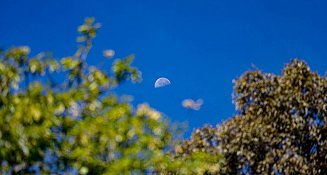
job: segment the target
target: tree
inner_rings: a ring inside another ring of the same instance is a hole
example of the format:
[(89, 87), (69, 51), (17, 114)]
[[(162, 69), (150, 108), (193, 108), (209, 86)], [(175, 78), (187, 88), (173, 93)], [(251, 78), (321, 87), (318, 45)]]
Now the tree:
[[(38, 172), (44, 174), (62, 174), (66, 173), (79, 174), (142, 174), (146, 172), (155, 172), (156, 167), (170, 167), (171, 163), (167, 154), (171, 145), (173, 131), (161, 114), (146, 104), (140, 104), (136, 109), (131, 105), (128, 96), (117, 96), (112, 90), (127, 79), (136, 82), (142, 80), (138, 69), (131, 66), (133, 59), (132, 55), (122, 59), (117, 59), (112, 63), (111, 72), (105, 71), (87, 64), (87, 55), (92, 46), (92, 40), (95, 36), (101, 24), (95, 23), (93, 18), (89, 18), (78, 28), (80, 35), (77, 39), (81, 44), (73, 56), (63, 57), (60, 62), (47, 53), (41, 53), (31, 57), (29, 47), (25, 46), (12, 48), (6, 51), (1, 52), (0, 61), (0, 161), (2, 165), (0, 169), (2, 174), (33, 174)], [(179, 169), (178, 165), (173, 167)]]
[(210, 152), (213, 154), (223, 154), (224, 160), (218, 174), (327, 174), (327, 76), (321, 77), (316, 73), (312, 72), (305, 62), (295, 59), (290, 64), (286, 65), (280, 76), (262, 72), (257, 70), (247, 72), (238, 79), (235, 84), (234, 100), (239, 114), (215, 128), (207, 126), (196, 130), (191, 139), (184, 144), (181, 145), (180, 154), (188, 154), (192, 150), (196, 150), (200, 149), (205, 152)]

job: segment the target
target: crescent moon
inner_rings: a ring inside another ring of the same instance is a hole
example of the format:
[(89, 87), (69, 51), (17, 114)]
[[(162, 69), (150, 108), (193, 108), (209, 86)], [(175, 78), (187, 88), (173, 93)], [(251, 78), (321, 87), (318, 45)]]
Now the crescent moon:
[(156, 88), (160, 88), (171, 84), (170, 80), (166, 78), (162, 77), (160, 78), (158, 78), (155, 82), (154, 87)]

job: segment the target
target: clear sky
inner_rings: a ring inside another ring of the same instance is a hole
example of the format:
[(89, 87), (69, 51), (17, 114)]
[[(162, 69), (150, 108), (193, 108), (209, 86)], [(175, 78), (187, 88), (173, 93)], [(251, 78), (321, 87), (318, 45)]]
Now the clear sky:
[[(200, 127), (207, 123), (214, 125), (227, 119), (236, 113), (232, 101), (233, 79), (250, 69), (252, 64), (264, 71), (279, 74), (284, 65), (296, 57), (306, 60), (312, 70), (317, 71), (323, 76), (327, 67), (327, 1), (288, 0), (249, 0), (245, 1), (221, 0), (111, 0), (104, 1), (70, 0), (35, 0), (31, 1), (21, 0), (0, 0), (0, 47), (5, 48), (13, 46), (27, 45), (31, 47), (33, 54), (42, 51), (53, 51), (55, 57), (59, 58), (73, 54), (77, 46), (75, 40), (77, 34), (76, 29), (83, 21), (84, 17), (95, 17), (102, 25), (88, 59), (89, 64), (98, 65), (103, 61), (102, 51), (107, 48), (116, 50), (116, 57), (123, 57), (133, 53), (136, 57), (134, 64), (140, 69), (143, 75), (143, 82), (139, 84), (126, 83), (117, 91), (121, 94), (133, 94), (135, 103), (147, 102), (152, 106), (164, 113), (174, 121), (189, 121), (189, 132), (195, 127)], [(192, 111), (182, 108), (181, 103), (184, 98), (201, 98), (205, 101), (200, 111)], [(159, 89), (154, 89), (154, 83), (156, 79), (163, 76), (171, 80), (172, 85)], [(102, 65), (103, 69), (108, 69), (109, 65)]]

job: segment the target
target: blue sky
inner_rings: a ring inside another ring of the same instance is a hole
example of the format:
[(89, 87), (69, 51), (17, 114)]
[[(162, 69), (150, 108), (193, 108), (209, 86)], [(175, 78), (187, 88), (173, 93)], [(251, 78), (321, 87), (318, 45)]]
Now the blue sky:
[[(315, 1), (299, 0), (295, 1), (279, 0), (272, 1), (256, 0), (241, 1), (225, 0), (170, 0), (147, 0), (120, 0), (95, 1), (79, 0), (59, 0), (53, 1), (35, 0), (31, 1), (15, 0), (0, 0), (0, 7), (1, 24), (0, 31), (0, 47), (7, 48), (14, 46), (27, 45), (31, 47), (33, 54), (42, 51), (52, 51), (57, 58), (73, 54), (77, 45), (75, 41), (77, 34), (76, 29), (83, 21), (85, 17), (95, 17), (102, 25), (88, 59), (89, 64), (98, 65), (103, 61), (102, 53), (103, 49), (115, 49), (117, 57), (123, 57), (134, 53), (136, 57), (134, 64), (142, 71), (144, 81), (140, 84), (127, 83), (118, 89), (119, 94), (129, 94), (134, 96), (134, 103), (148, 102), (150, 105), (169, 116), (172, 121), (188, 121), (189, 125), (188, 132), (207, 123), (214, 125), (227, 119), (236, 113), (231, 97), (233, 86), (232, 80), (251, 68), (253, 64), (264, 71), (279, 74), (284, 65), (292, 58), (298, 57), (305, 60), (313, 70), (323, 75), (327, 67), (327, 10), (327, 1)], [(201, 98), (205, 101), (201, 111), (192, 111), (182, 108), (181, 103), (184, 98)], [(166, 88), (155, 89), (153, 85), (156, 79), (163, 76), (169, 78), (172, 84)], [(108, 65), (103, 65), (103, 69), (109, 69)]]

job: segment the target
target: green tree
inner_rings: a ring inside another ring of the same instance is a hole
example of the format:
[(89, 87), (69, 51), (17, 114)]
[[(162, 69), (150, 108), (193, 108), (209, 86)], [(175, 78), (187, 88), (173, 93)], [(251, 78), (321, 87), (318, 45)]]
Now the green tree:
[[(137, 83), (142, 79), (137, 68), (131, 66), (133, 59), (132, 55), (122, 59), (116, 59), (112, 64), (111, 71), (105, 71), (87, 64), (87, 56), (92, 46), (92, 40), (95, 36), (101, 24), (94, 23), (94, 18), (87, 18), (84, 24), (78, 28), (80, 35), (77, 41), (81, 43), (74, 56), (64, 57), (59, 61), (47, 53), (41, 53), (31, 57), (29, 47), (16, 47), (0, 53), (0, 152), (1, 174), (33, 174), (38, 172), (44, 174), (63, 174), (67, 173), (80, 174), (135, 174), (152, 173), (156, 170), (172, 167), (172, 162), (167, 153), (172, 142), (173, 131), (161, 114), (146, 104), (140, 104), (136, 108), (131, 105), (128, 96), (117, 96), (112, 90), (127, 79)], [(174, 164), (173, 168), (180, 168)], [(161, 174), (165, 174), (162, 170)]]
[(170, 161), (173, 162), (172, 166), (165, 168), (163, 172), (170, 172), (167, 174), (177, 174), (175, 175), (184, 174), (218, 174), (222, 168), (222, 164), (224, 161), (223, 157), (218, 148), (218, 143), (216, 139), (216, 130), (210, 126), (206, 126), (202, 128), (195, 130), (192, 135), (190, 140), (184, 140), (175, 145), (175, 151), (171, 152)]
[(199, 129), (194, 132), (192, 138), (184, 144), (181, 145), (180, 154), (188, 154), (190, 149), (197, 150), (201, 149), (204, 152), (210, 152), (213, 154), (222, 154), (224, 158), (223, 164), (217, 174), (327, 174), (327, 76), (322, 77), (317, 73), (312, 72), (305, 62), (295, 59), (290, 64), (286, 65), (280, 76), (262, 72), (257, 70), (247, 72), (238, 79), (235, 84), (234, 101), (239, 114), (215, 128), (207, 126)]

